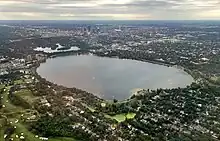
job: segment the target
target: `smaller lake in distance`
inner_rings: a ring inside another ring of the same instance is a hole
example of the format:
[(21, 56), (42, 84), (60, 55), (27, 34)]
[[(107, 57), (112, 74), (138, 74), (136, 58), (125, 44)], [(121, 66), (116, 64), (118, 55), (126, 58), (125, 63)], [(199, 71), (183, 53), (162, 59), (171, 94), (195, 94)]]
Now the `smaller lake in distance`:
[(81, 55), (77, 56), (69, 56), (52, 58), (47, 60), (46, 63), (42, 63), (37, 70), (38, 74), (49, 81), (54, 83), (68, 87), (76, 87), (94, 94), (104, 99), (109, 100), (114, 98), (119, 100), (123, 100), (128, 98), (132, 95), (132, 91), (139, 88), (146, 89), (169, 88), (185, 87), (191, 84), (194, 80), (190, 75), (183, 71), (176, 68), (144, 62), (133, 60), (129, 60), (113, 58), (101, 57), (90, 55)]

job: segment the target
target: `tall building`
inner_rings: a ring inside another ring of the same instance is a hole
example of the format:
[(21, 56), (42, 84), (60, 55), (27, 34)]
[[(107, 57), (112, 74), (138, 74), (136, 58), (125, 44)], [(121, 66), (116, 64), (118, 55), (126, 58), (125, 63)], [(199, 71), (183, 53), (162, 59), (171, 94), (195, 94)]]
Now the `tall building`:
[(91, 32), (91, 26), (88, 26), (87, 29), (88, 32)]
[(27, 60), (28, 62), (32, 61), (32, 56), (30, 55), (27, 56)]

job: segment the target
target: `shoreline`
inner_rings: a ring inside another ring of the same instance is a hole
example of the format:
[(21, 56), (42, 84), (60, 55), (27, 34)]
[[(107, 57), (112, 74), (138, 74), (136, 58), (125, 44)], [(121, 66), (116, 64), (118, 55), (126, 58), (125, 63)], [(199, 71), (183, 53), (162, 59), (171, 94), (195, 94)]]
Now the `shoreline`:
[[(97, 97), (102, 100), (106, 101), (106, 99), (104, 99), (100, 96), (102, 95), (97, 95), (94, 93), (89, 92), (86, 90), (81, 89), (73, 86), (74, 87), (69, 87), (51, 82), (45, 78), (41, 77), (41, 76), (42, 75), (38, 74), (37, 70), (40, 66), (42, 63), (46, 63), (47, 60), (59, 57), (73, 56), (84, 55), (93, 55), (93, 56), (109, 58), (123, 59), (137, 61), (148, 63), (150, 63), (156, 65), (160, 65), (168, 67), (172, 67), (177, 69), (181, 72), (192, 77), (193, 78), (193, 82), (189, 84), (184, 87), (180, 87), (182, 88), (186, 88), (186, 87), (191, 85), (192, 83), (196, 82), (195, 78), (189, 73), (190, 71), (188, 70), (189, 72), (186, 71), (186, 69), (181, 66), (179, 66), (162, 62), (161, 61), (151, 60), (142, 59), (142, 60), (127, 58), (121, 58), (117, 56), (111, 56), (113, 57), (106, 56), (102, 56), (89, 52), (68, 52), (68, 55), (66, 55), (66, 51), (65, 53), (57, 53), (52, 55), (54, 57), (51, 57), (51, 55), (46, 53), (47, 56), (45, 60), (41, 62), (36, 65), (34, 70), (36, 75), (38, 75), (38, 77), (40, 77), (40, 79), (44, 79), (48, 82), (52, 84), (53, 84), (64, 87), (65, 88), (72, 89), (72, 88), (84, 91), (88, 93), (90, 93), (96, 97)], [(139, 90), (135, 92), (129, 92), (132, 94), (127, 98), (122, 100), (118, 100), (121, 101), (128, 100), (140, 90)], [(175, 88), (158, 88), (156, 89), (149, 89), (150, 90), (153, 91), (159, 89), (177, 89)], [(138, 88), (139, 89), (144, 90), (148, 90), (148, 89), (140, 88)], [(134, 89), (130, 90), (130, 91), (134, 91), (132, 90)], [(137, 89), (137, 88), (134, 88), (135, 89)], [(72, 54), (69, 54), (70, 53)]]

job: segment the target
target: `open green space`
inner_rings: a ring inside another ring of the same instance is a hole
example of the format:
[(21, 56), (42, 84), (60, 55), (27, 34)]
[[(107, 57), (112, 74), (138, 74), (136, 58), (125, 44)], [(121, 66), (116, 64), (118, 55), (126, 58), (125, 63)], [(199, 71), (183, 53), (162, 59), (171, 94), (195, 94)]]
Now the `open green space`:
[(36, 98), (37, 97), (33, 96), (32, 92), (30, 90), (26, 89), (21, 89), (23, 90), (18, 91), (15, 93), (16, 95), (21, 97), (23, 99), (30, 104), (32, 104)]
[(22, 124), (18, 122), (19, 123), (15, 123), (14, 124), (15, 120), (12, 125), (17, 127), (16, 128), (16, 129), (14, 134), (19, 135), (21, 135), (23, 132), (23, 135), (27, 141), (40, 141), (40, 139), (35, 137), (35, 135), (26, 129), (26, 127)]
[(95, 112), (95, 109), (92, 107), (91, 107), (84, 103), (81, 104), (92, 112)]
[(16, 92), (15, 94), (17, 94), (21, 96), (28, 96), (32, 95), (31, 91), (26, 89), (22, 89), (22, 90)]
[(10, 113), (8, 112), (19, 112), (23, 110), (21, 107), (15, 106), (12, 104), (10, 102), (9, 98), (8, 98), (10, 86), (4, 88), (6, 88), (6, 91), (1, 94), (3, 95), (0, 95), (4, 98), (0, 100), (2, 100), (2, 105), (4, 105), (4, 106), (0, 111), (2, 110), (2, 111)]
[(122, 113), (124, 114), (119, 114), (112, 116), (106, 114), (105, 116), (106, 118), (110, 118), (115, 120), (120, 123), (121, 122), (123, 122), (127, 119), (125, 118), (129, 119), (133, 119), (134, 118), (136, 114), (134, 113), (128, 113), (126, 114)]
[(117, 115), (111, 117), (119, 122), (122, 122), (126, 120), (125, 114), (119, 114)]
[(19, 80), (15, 80), (14, 83), (15, 84), (20, 84), (24, 83), (22, 79), (17, 79)]
[[(39, 137), (34, 134), (27, 129), (22, 119), (24, 119), (31, 116), (32, 113), (35, 113), (31, 110), (21, 108), (23, 107), (13, 105), (10, 100), (8, 96), (9, 96), (9, 91), (11, 87), (12, 86), (5, 87), (5, 85), (0, 85), (0, 89), (5, 88), (6, 90), (1, 95), (2, 98), (1, 101), (4, 106), (0, 111), (1, 116), (0, 117), (0, 141), (3, 141), (4, 139), (4, 132), (7, 128), (5, 126), (6, 124), (10, 125), (15, 128), (15, 129), (14, 133), (8, 138), (13, 138), (13, 141), (21, 141), (20, 137), (23, 136), (25, 141), (42, 141)], [(26, 89), (22, 89), (22, 90), (16, 92), (15, 94), (23, 99), (29, 103), (32, 103), (36, 97), (34, 96), (33, 95), (30, 90)], [(49, 138), (49, 141), (75, 141), (75, 139), (73, 138), (59, 137), (55, 137), (57, 138)], [(92, 111), (94, 110), (94, 109), (88, 106), (86, 107)], [(21, 80), (17, 80), (16, 83), (17, 84), (22, 82)]]
[(132, 119), (137, 115), (134, 113), (128, 113), (126, 116), (127, 119)]
[(72, 138), (62, 137), (59, 137), (55, 138), (49, 139), (49, 141), (76, 141), (76, 140)]
[(215, 77), (217, 76), (213, 77), (210, 78), (212, 82), (217, 83), (215, 84), (220, 84), (220, 77)]
[[(25, 111), (24, 109), (18, 106), (13, 105), (10, 101), (8, 97), (10, 86), (4, 88), (6, 88), (6, 91), (2, 93), (3, 100), (2, 98), (1, 101), (4, 106), (0, 111), (2, 111), (2, 114), (6, 116), (8, 121), (7, 122), (11, 125), (17, 128), (16, 129), (14, 133), (11, 137), (12, 138), (16, 141), (20, 141), (20, 139), (15, 136), (17, 135), (21, 135), (21, 133), (23, 133), (26, 140), (29, 141), (40, 141), (40, 139), (37, 139), (34, 134), (33, 134), (26, 129), (26, 128), (22, 123), (18, 122), (16, 123), (15, 121), (18, 119), (20, 119), (22, 113), (26, 112)], [(4, 136), (4, 131), (5, 129), (3, 125), (7, 123), (4, 122), (6, 122), (4, 118), (0, 118), (0, 140), (3, 140)], [(23, 91), (18, 94), (22, 94), (26, 95), (30, 94), (29, 91)]]
[[(15, 127), (15, 131), (14, 132), (9, 138), (13, 139), (13, 141), (21, 141), (20, 138), (22, 135), (25, 139), (25, 141), (41, 141), (40, 136), (36, 136), (36, 135), (29, 131), (28, 130), (25, 126), (24, 124), (19, 121), (16, 124), (16, 120), (18, 119), (9, 119), (8, 121), (12, 127)], [(73, 138), (61, 137), (58, 137), (54, 138), (49, 138), (49, 141), (77, 141)], [(2, 127), (4, 128), (0, 128), (0, 140), (3, 141), (4, 139), (4, 131), (6, 128)], [(0, 119), (0, 125), (2, 120), (3, 119)]]
[(31, 79), (25, 79), (24, 82), (27, 83), (32, 83), (34, 81)]
[(5, 85), (0, 85), (0, 89), (4, 88)]
[(0, 141), (3, 140), (4, 134), (4, 128), (5, 120), (2, 118), (0, 118)]

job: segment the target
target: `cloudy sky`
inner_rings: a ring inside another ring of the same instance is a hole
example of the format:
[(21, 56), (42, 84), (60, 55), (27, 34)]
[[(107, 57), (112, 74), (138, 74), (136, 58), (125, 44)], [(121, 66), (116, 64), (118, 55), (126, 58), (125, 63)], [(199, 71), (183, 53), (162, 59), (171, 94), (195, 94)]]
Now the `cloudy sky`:
[(214, 19), (220, 20), (220, 0), (0, 0), (0, 20), (37, 20), (200, 20), (198, 19), (216, 20)]

